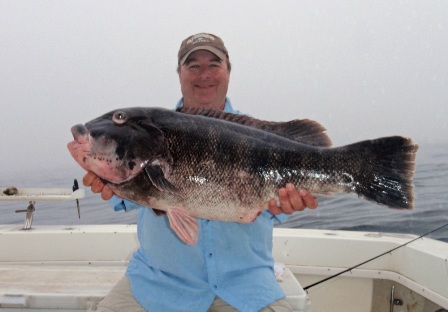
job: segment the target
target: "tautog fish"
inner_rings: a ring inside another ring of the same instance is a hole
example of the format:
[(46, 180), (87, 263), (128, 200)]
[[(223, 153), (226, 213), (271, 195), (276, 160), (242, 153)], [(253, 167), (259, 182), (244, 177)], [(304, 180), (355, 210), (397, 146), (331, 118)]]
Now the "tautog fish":
[(112, 111), (85, 124), (72, 127), (74, 141), (67, 144), (71, 154), (81, 167), (94, 173), (117, 194), (122, 197), (167, 214), (172, 228), (185, 243), (195, 244), (198, 233), (197, 218), (245, 223), (253, 222), (262, 210), (267, 209), (269, 199), (278, 197), (278, 189), (289, 182), (312, 193), (353, 193), (368, 200), (394, 208), (413, 208), (413, 178), (417, 146), (411, 139), (395, 136), (360, 142), (341, 147), (331, 148), (331, 142), (322, 126), (312, 120), (295, 120), (287, 122), (267, 122), (245, 116), (204, 109), (184, 109), (180, 112), (157, 108), (127, 108)]

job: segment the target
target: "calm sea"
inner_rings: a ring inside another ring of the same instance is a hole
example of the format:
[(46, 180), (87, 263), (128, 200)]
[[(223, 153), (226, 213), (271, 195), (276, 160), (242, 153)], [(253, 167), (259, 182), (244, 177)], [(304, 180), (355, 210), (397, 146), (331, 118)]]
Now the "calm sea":
[[(420, 235), (430, 231), (448, 222), (448, 145), (421, 145), (417, 159), (416, 173), (414, 178), (415, 186), (415, 209), (411, 211), (395, 210), (376, 205), (360, 199), (353, 195), (336, 195), (330, 198), (319, 198), (319, 207), (314, 210), (308, 210), (294, 214), (280, 227), (345, 230), (396, 233), (407, 233)], [(49, 202), (37, 202), (33, 221), (33, 225), (46, 225), (111, 224), (121, 224), (136, 223), (136, 212), (114, 212), (106, 202), (102, 201), (98, 195), (86, 190), (86, 197), (80, 200), (81, 212), (81, 219), (78, 219), (75, 201), (53, 203)], [(56, 168), (50, 172), (33, 171), (2, 174), (0, 178), (0, 187), (12, 185), (19, 187), (56, 187), (71, 188), (73, 184), (73, 179), (77, 178), (81, 187), (81, 182), (84, 171), (75, 169), (70, 172), (66, 169)], [(13, 224), (22, 225), (24, 221), (24, 214), (14, 212), (18, 209), (24, 209), (28, 206), (26, 202), (0, 202), (0, 224)], [(430, 237), (448, 242), (448, 226), (439, 231), (432, 233)]]

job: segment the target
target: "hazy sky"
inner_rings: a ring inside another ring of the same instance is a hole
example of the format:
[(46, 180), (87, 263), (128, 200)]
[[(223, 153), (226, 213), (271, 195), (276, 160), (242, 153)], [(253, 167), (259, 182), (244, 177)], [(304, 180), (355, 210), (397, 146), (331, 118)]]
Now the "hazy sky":
[(228, 94), (235, 107), (258, 118), (278, 121), (299, 118), (312, 118), (325, 126), (335, 145), (341, 145), (365, 139), (397, 134), (411, 137), (420, 145), (448, 142), (448, 1), (276, 1), (79, 1), (30, 1), (0, 0), (0, 102), (2, 115), (0, 129), (2, 140), (0, 156), (0, 173), (38, 168), (77, 167), (66, 149), (66, 143), (72, 139), (70, 129), (72, 125), (86, 122), (112, 109), (130, 106), (157, 106), (172, 108), (180, 97), (180, 88), (176, 72), (177, 54), (181, 41), (189, 35), (200, 32), (212, 32), (224, 39), (233, 66)]

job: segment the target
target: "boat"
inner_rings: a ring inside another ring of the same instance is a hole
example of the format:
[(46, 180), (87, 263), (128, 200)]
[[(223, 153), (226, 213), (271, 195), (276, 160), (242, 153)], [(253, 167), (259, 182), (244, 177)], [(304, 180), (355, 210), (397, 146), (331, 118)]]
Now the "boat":
[[(320, 312), (427, 311), (436, 312), (448, 311), (448, 243), (424, 237), (408, 234), (302, 229), (275, 228), (273, 253), (276, 261), (276, 274), (294, 311), (307, 312)], [(23, 226), (2, 224), (0, 228), (0, 311), (5, 312), (30, 311), (95, 311), (97, 304), (124, 274), (129, 260), (134, 250), (138, 248), (137, 229), (135, 224), (123, 225), (33, 226), (25, 230)], [(63, 200), (71, 200), (84, 194), (67, 191)], [(34, 200), (42, 200), (52, 192), (43, 192), (41, 196), (37, 194)], [(22, 200), (30, 200), (25, 196)]]

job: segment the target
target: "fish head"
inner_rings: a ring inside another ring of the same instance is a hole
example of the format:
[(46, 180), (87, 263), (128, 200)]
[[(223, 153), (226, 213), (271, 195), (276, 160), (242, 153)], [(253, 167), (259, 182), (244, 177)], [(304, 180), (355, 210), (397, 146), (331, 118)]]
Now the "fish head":
[(144, 108), (130, 108), (111, 111), (84, 124), (78, 124), (71, 128), (74, 140), (67, 145), (72, 156), (80, 166), (86, 170), (91, 171), (104, 180), (114, 184), (118, 184), (129, 181), (143, 171), (147, 165), (156, 161), (161, 158), (165, 151), (165, 139), (164, 134), (151, 120)]

